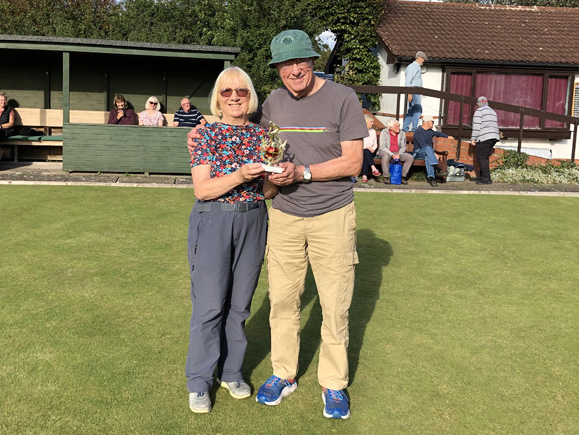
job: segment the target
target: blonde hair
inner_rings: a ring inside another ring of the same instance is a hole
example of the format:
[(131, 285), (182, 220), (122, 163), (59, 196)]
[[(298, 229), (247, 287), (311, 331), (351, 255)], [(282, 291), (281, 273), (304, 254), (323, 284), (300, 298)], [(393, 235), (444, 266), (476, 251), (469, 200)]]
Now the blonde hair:
[(123, 103), (123, 107), (125, 110), (128, 106), (127, 102), (123, 95), (121, 94), (115, 94), (113, 102), (114, 109), (117, 109), (117, 104), (118, 102), (122, 102)]
[(149, 103), (149, 102), (153, 102), (157, 103), (156, 107), (156, 111), (160, 111), (161, 110), (160, 105), (158, 99), (154, 96), (152, 96), (148, 98), (145, 104), (145, 109), (148, 109)]
[(217, 78), (210, 95), (210, 105), (211, 113), (215, 116), (222, 117), (223, 113), (219, 104), (219, 92), (227, 82), (237, 79), (240, 83), (240, 85), (249, 89), (249, 106), (248, 108), (249, 114), (254, 113), (258, 107), (258, 99), (250, 77), (245, 71), (238, 67), (229, 67), (222, 71)]
[(0, 96), (2, 96), (7, 100), (8, 98), (6, 93), (4, 92), (0, 92)]

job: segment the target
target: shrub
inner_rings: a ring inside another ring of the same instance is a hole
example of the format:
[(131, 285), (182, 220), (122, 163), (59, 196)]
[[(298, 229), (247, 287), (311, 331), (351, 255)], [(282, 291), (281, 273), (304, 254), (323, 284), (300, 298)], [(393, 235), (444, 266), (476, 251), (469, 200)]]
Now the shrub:
[(409, 179), (420, 182), (424, 182), (427, 181), (427, 175), (424, 168), (411, 168), (409, 173), (408, 176)]
[(526, 162), (527, 162), (529, 156), (525, 153), (520, 153), (520, 154), (516, 151), (508, 150), (504, 150), (502, 157), (499, 159), (499, 163), (498, 168), (510, 169), (511, 168), (523, 168), (528, 166)]
[(507, 168), (501, 167), (494, 170), (492, 178), (495, 182), (512, 183), (550, 184), (579, 184), (579, 168), (565, 168), (561, 166), (547, 165), (539, 166), (527, 166), (523, 168)]
[(552, 163), (533, 165), (527, 164), (528, 156), (525, 152), (520, 154), (517, 151), (505, 150), (502, 156), (499, 160), (499, 164), (493, 172), (493, 180), (498, 182), (511, 183), (553, 184), (579, 184), (579, 167), (573, 161), (559, 161), (558, 166)]

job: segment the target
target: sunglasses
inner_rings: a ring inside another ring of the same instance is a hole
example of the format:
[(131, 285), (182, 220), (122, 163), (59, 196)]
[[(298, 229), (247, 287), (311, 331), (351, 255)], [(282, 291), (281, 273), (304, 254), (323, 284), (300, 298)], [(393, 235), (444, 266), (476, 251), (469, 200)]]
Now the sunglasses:
[(235, 89), (230, 88), (226, 88), (219, 91), (220, 95), (225, 98), (231, 97), (231, 96), (234, 90), (238, 96), (244, 98), (242, 97), (247, 97), (249, 93), (249, 90), (244, 88), (233, 88)]
[(155, 102), (149, 101), (149, 104), (153, 105), (157, 105), (159, 103)]
[(312, 61), (309, 59), (293, 59), (277, 65), (279, 71), (286, 73), (292, 70), (294, 65), (298, 65), (297, 66), (299, 70), (304, 70), (312, 67)]

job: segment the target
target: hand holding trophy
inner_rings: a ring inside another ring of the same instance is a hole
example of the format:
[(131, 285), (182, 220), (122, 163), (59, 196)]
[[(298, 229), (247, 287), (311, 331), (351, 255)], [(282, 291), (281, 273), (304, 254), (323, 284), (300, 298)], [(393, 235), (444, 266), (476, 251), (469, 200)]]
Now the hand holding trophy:
[(262, 140), (260, 153), (265, 163), (262, 166), (266, 172), (275, 173), (279, 174), (283, 172), (283, 168), (275, 165), (277, 163), (281, 161), (283, 157), (284, 151), (287, 141), (282, 141), (277, 135), (279, 128), (276, 124), (270, 121), (267, 137)]

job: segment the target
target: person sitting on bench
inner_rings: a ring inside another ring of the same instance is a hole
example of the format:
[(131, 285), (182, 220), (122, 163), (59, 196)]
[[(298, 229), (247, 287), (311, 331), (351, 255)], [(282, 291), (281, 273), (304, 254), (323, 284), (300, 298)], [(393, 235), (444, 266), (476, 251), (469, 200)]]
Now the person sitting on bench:
[(414, 161), (414, 157), (410, 154), (406, 152), (406, 140), (405, 133), (400, 130), (400, 122), (392, 118), (387, 124), (387, 130), (383, 131), (380, 136), (380, 146), (378, 154), (381, 160), (383, 179), (384, 184), (390, 184), (390, 165), (391, 161), (398, 160), (403, 163), (401, 183), (406, 185), (408, 173)]
[(414, 145), (414, 158), (424, 158), (427, 173), (428, 181), (432, 187), (437, 187), (436, 177), (441, 177), (448, 174), (446, 171), (442, 171), (438, 164), (438, 160), (435, 154), (432, 141), (433, 137), (440, 137), (454, 139), (454, 138), (443, 133), (433, 130), (434, 122), (433, 118), (430, 116), (424, 116), (423, 118), (422, 125), (417, 128), (414, 133), (413, 143)]
[(15, 120), (14, 109), (7, 105), (7, 96), (3, 91), (0, 95), (0, 140), (4, 139), (10, 136), (14, 135), (14, 128)]

